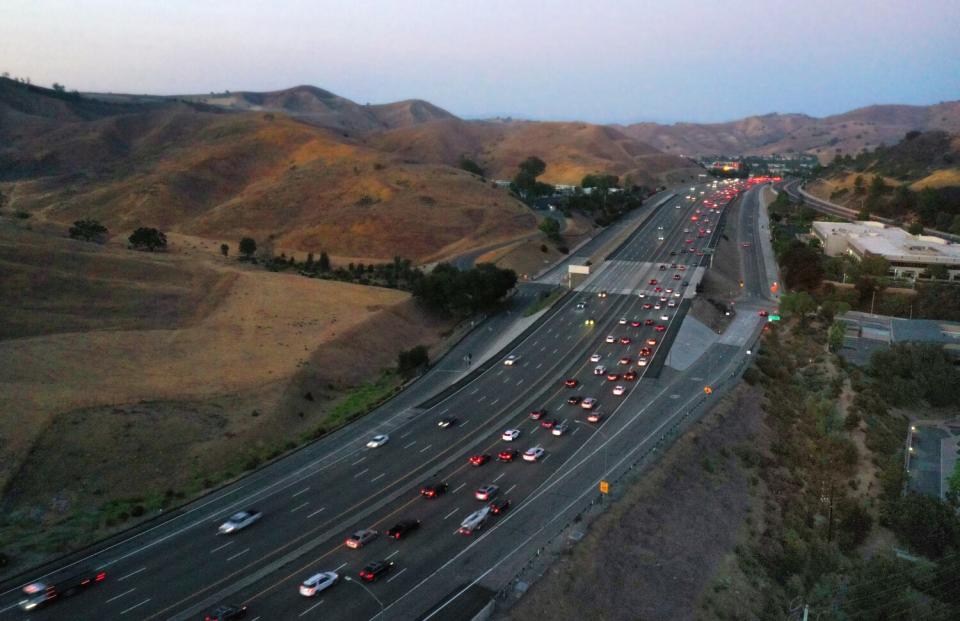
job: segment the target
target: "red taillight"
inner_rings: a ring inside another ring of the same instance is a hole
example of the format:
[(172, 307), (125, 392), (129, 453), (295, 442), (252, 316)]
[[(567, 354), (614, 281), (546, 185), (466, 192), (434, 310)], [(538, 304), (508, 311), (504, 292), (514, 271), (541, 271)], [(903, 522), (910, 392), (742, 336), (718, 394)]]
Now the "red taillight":
[(95, 580), (99, 582), (104, 580), (106, 576), (106, 572), (99, 572), (96, 576)]

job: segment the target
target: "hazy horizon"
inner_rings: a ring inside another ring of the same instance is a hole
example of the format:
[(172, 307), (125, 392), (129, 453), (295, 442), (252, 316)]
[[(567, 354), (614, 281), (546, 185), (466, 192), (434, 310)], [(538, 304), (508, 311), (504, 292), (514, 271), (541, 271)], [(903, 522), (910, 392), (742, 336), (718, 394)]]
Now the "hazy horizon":
[(670, 3), (597, 1), (588, 7), (570, 0), (510, 2), (495, 0), (480, 7), (463, 1), (420, 3), (414, 6), (388, 1), (353, 3), (294, 0), (269, 5), (251, 0), (213, 0), (200, 4), (175, 0), (157, 6), (110, 0), (91, 0), (80, 7), (66, 0), (9, 0), (0, 11), (0, 70), (47, 87), (56, 82), (81, 91), (168, 95), (231, 91), (271, 91), (308, 83), (364, 104), (421, 98), (464, 118), (510, 117), (520, 119), (624, 123), (720, 122), (775, 112), (827, 116), (874, 104), (928, 105), (960, 97), (960, 3), (938, 0), (912, 2), (893, 0), (879, 5), (860, 0), (829, 2), (817, 0), (776, 12), (759, 0), (742, 0), (711, 7), (689, 0)]

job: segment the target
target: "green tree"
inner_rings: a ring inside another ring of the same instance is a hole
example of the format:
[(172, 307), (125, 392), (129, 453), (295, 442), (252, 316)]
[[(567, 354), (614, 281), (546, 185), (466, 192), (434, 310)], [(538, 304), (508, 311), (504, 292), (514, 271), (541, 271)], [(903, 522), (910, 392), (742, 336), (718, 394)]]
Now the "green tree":
[(859, 262), (859, 273), (880, 278), (886, 277), (889, 273), (890, 267), (889, 261), (882, 256), (878, 255), (867, 255)]
[(54, 91), (58, 92), (59, 93), (64, 93), (66, 89), (64, 85), (54, 82), (52, 86)]
[(245, 237), (240, 240), (238, 247), (239, 251), (245, 258), (249, 259), (257, 252), (257, 245), (256, 240), (250, 237)]
[(955, 507), (960, 506), (960, 460), (956, 460), (953, 471), (947, 480), (947, 500)]
[(468, 158), (464, 155), (461, 155), (459, 162), (459, 166), (461, 169), (484, 178), (485, 174), (484, 170), (474, 161)]
[(806, 321), (806, 315), (813, 312), (817, 309), (817, 304), (813, 297), (805, 291), (798, 291), (784, 294), (781, 298), (780, 303), (780, 308), (781, 312), (789, 316), (799, 316), (802, 323)]
[(949, 271), (947, 267), (941, 264), (934, 264), (927, 267), (925, 271), (930, 278), (938, 280), (945, 280), (949, 279)]
[(535, 156), (531, 156), (519, 164), (519, 170), (511, 183), (511, 191), (522, 199), (528, 201), (541, 196), (545, 196), (550, 194), (554, 191), (553, 186), (543, 183), (537, 181), (537, 178), (546, 170), (546, 164), (539, 158)]
[(167, 248), (167, 240), (164, 233), (155, 228), (149, 227), (140, 227), (131, 234), (128, 239), (131, 247), (140, 250), (154, 251)]
[(102, 243), (106, 241), (108, 229), (99, 222), (91, 219), (77, 220), (69, 230), (69, 236), (74, 239)]
[(841, 321), (834, 321), (831, 325), (828, 331), (828, 347), (831, 352), (837, 352), (841, 350), (843, 346), (846, 324)]
[(321, 251), (320, 257), (318, 263), (318, 268), (320, 272), (325, 273), (329, 272), (331, 269), (331, 263), (328, 255), (325, 251)]
[(398, 354), (398, 371), (404, 379), (409, 379), (428, 366), (429, 362), (428, 350), (424, 345), (419, 345), (407, 350), (401, 350)]
[(229, 245), (225, 243), (221, 244), (220, 249), (222, 256), (227, 257), (229, 254)]
[(856, 195), (861, 195), (865, 192), (865, 187), (863, 177), (860, 175), (856, 175), (854, 182), (854, 191)]
[(581, 182), (581, 188), (595, 188), (604, 192), (608, 191), (612, 188), (618, 187), (619, 181), (619, 177), (615, 175), (599, 174), (589, 174), (584, 176)]
[(546, 234), (549, 239), (556, 241), (560, 241), (560, 224), (555, 218), (547, 217), (539, 224), (539, 230)]
[(922, 189), (917, 196), (917, 211), (921, 221), (927, 226), (931, 226), (935, 224), (939, 213), (946, 211), (947, 202), (941, 192), (933, 188), (928, 187)]
[(907, 230), (912, 235), (922, 235), (924, 231), (924, 227), (922, 223), (918, 221), (913, 221), (909, 226)]
[(821, 259), (823, 255), (818, 251), (795, 239), (780, 256), (780, 263), (784, 274), (783, 276), (786, 286), (791, 289), (801, 289), (809, 291), (817, 289), (820, 285), (824, 275), (824, 271)]

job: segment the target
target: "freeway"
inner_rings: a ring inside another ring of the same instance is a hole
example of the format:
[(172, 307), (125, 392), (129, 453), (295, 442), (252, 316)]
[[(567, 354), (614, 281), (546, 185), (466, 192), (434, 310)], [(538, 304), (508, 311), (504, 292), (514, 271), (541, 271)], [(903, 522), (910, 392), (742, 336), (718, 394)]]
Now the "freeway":
[[(679, 325), (681, 313), (668, 305), (693, 295), (693, 276), (705, 259), (694, 251), (710, 244), (717, 231), (700, 238), (689, 218), (702, 204), (678, 197), (666, 205), (574, 293), (566, 297), (510, 351), (519, 357), (515, 365), (496, 364), (433, 406), (422, 407), (401, 394), (399, 405), (373, 414), (315, 450), (302, 451), (189, 507), (176, 523), (166, 523), (135, 541), (119, 543), (83, 562), (108, 569), (109, 579), (96, 589), (28, 615), (30, 619), (140, 619), (189, 618), (223, 600), (248, 603), (252, 618), (371, 618), (380, 610), (372, 594), (387, 608), (387, 618), (415, 618), (460, 586), (482, 577), (494, 586), (512, 566), (506, 552), (527, 546), (582, 488), (624, 459), (671, 421), (679, 409), (657, 406), (666, 394), (682, 407), (691, 397), (689, 377), (707, 378), (727, 371), (737, 346), (713, 348), (686, 372), (664, 380), (648, 381), (637, 360), (643, 341), (656, 339), (650, 359), (660, 356), (659, 342)], [(381, 558), (397, 563), (391, 573), (366, 592), (345, 582), (312, 601), (297, 594), (298, 582), (316, 571), (333, 570), (353, 577), (365, 563)], [(515, 507), (478, 536), (466, 537), (454, 533), (463, 517), (483, 505), (471, 493), (482, 484), (495, 484)], [(540, 445), (547, 450), (539, 462), (468, 464), (470, 454), (495, 454), (507, 444), (498, 437), (505, 428), (520, 429), (517, 449)], [(408, 539), (395, 542), (382, 536), (358, 551), (345, 548), (341, 541), (355, 529), (369, 527), (384, 531), (401, 518), (419, 518), (423, 526)], [(255, 526), (229, 537), (217, 537), (216, 526), (235, 510), (253, 505), (265, 515)], [(548, 416), (570, 421), (570, 431), (559, 437), (526, 416), (532, 408), (547, 408)], [(632, 366), (641, 375), (636, 381), (607, 381), (586, 358), (597, 352), (603, 364), (619, 373)], [(586, 410), (566, 402), (572, 392), (598, 398), (599, 425), (585, 422)], [(419, 497), (418, 490), (426, 482), (443, 480), (451, 492), (433, 501)], [(391, 439), (383, 448), (366, 449), (363, 442), (375, 432), (390, 433)], [(459, 420), (450, 428), (438, 428), (438, 419), (453, 416)], [(561, 385), (564, 378), (575, 378), (579, 385), (573, 390)], [(611, 394), (616, 384), (624, 386), (624, 396)], [(677, 289), (674, 293), (656, 292), (656, 287)], [(16, 595), (7, 593), (3, 602), (16, 601)], [(660, 333), (645, 320), (664, 326)], [(9, 618), (23, 617), (5, 608)]]

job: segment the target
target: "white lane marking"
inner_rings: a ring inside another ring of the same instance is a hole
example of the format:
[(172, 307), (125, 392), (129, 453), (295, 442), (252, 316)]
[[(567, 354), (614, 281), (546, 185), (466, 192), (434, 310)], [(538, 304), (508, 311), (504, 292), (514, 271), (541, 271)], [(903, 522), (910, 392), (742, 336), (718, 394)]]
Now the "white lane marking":
[(386, 473), (381, 473), (381, 474), (373, 478), (370, 482), (373, 483), (380, 479), (380, 478), (384, 477)]
[(407, 568), (405, 567), (393, 576), (386, 581), (390, 582), (397, 578), (405, 572)]
[(307, 519), (311, 518), (319, 514), (324, 511), (325, 511), (325, 508), (320, 508), (307, 516)]
[(495, 483), (501, 479), (505, 474), (505, 473), (506, 472), (502, 473), (492, 480)]
[(551, 352), (554, 354), (558, 353), (558, 347), (557, 349), (555, 349)]
[(367, 457), (361, 457), (360, 459), (352, 463), (351, 466), (355, 466), (363, 462), (366, 458)]
[(508, 494), (515, 489), (516, 485), (515, 483), (514, 485), (509, 488), (505, 493), (506, 494)]
[(227, 561), (231, 561), (241, 556), (250, 550), (250, 548), (247, 548), (242, 551), (235, 554), (231, 556), (226, 559)]
[(545, 462), (550, 456), (552, 454), (547, 454), (541, 459), (540, 460), (541, 463)]
[(309, 505), (309, 502), (305, 502), (300, 505), (291, 509), (290, 512), (291, 513), (295, 512)]
[(478, 392), (479, 388), (476, 388), (469, 393), (471, 395), (472, 395)]
[(347, 565), (347, 564), (348, 563), (344, 562), (333, 571), (337, 572), (341, 570), (341, 569)]
[(492, 406), (495, 405), (499, 402), (500, 398), (499, 397), (490, 402), (491, 407)]
[(428, 450), (432, 447), (432, 444), (430, 444), (420, 450), (419, 453), (422, 453)]
[(465, 483), (461, 483), (456, 489), (454, 489), (452, 493), (455, 493), (461, 489), (465, 486)]
[(210, 553), (212, 554), (233, 544), (233, 540), (223, 544), (213, 549)]
[(470, 421), (464, 421), (461, 423), (459, 423), (460, 427), (462, 427), (466, 426), (469, 422)]
[(416, 444), (417, 441), (415, 440), (402, 447), (403, 449), (407, 449), (411, 447)]
[(148, 568), (144, 567), (140, 567), (142, 568), (136, 570), (131, 573), (119, 578), (118, 581), (123, 581), (146, 570)]
[(408, 436), (413, 433), (414, 430), (410, 430), (400, 435), (399, 438), (402, 439)]
[(308, 491), (309, 491), (310, 487), (308, 486), (292, 495), (292, 498), (294, 498)]
[(388, 560), (397, 554), (398, 554), (399, 550), (396, 550), (384, 558), (387, 560)]
[(541, 352), (545, 351), (547, 346), (543, 346), (542, 348), (541, 346), (540, 352)]
[(316, 603), (305, 610), (298, 615), (299, 617), (303, 617), (304, 616), (322, 604), (325, 601), (322, 599)]
[(444, 409), (440, 412), (440, 415), (442, 415), (448, 412), (449, 411), (449, 407), (448, 407)]
[(136, 589), (137, 588), (132, 588), (127, 591), (106, 600), (106, 603), (109, 603), (118, 599), (135, 591)]
[(518, 386), (522, 385), (524, 383), (524, 379), (522, 378), (515, 384)]
[(123, 615), (139, 607), (144, 605), (149, 602), (151, 598), (148, 598), (137, 604), (121, 612), (120, 614)]
[(538, 364), (535, 368), (536, 369), (537, 369), (541, 368), (542, 364), (542, 362)]
[(361, 476), (369, 471), (369, 468), (367, 468), (354, 475), (354, 478), (357, 478)]
[(478, 400), (478, 402), (484, 401), (486, 399), (486, 395), (482, 395)]
[(460, 510), (460, 508), (458, 507), (453, 510), (443, 518), (445, 520), (452, 516)]
[(570, 435), (572, 436), (576, 434), (581, 428), (582, 427), (576, 427), (571, 433)]

